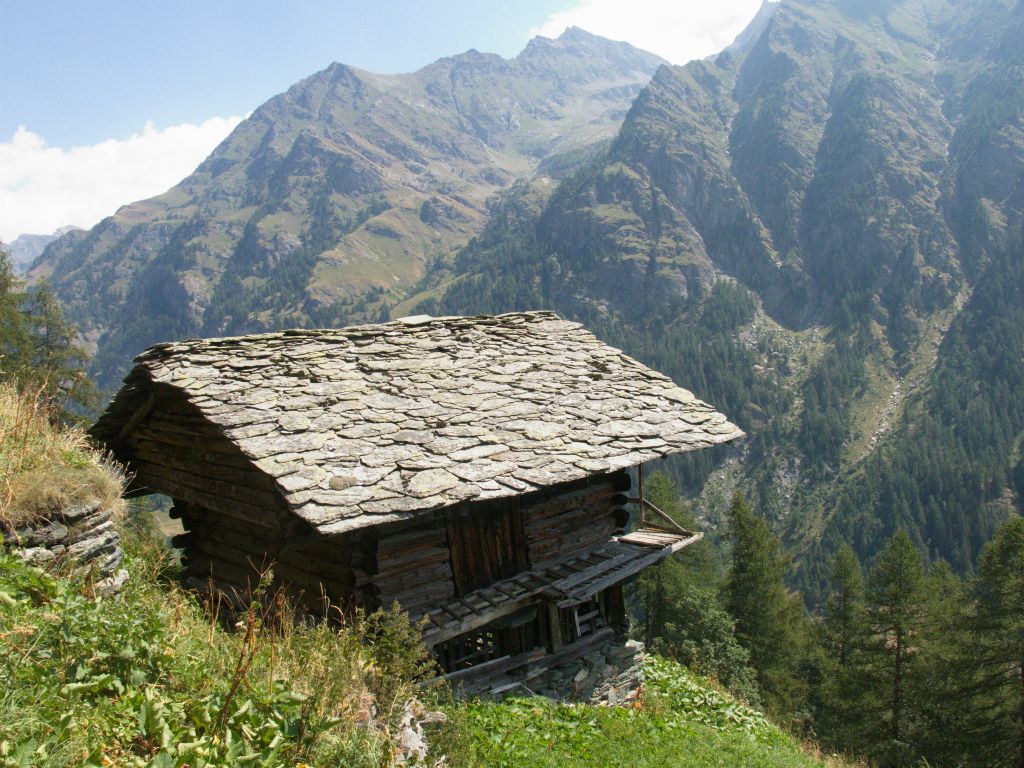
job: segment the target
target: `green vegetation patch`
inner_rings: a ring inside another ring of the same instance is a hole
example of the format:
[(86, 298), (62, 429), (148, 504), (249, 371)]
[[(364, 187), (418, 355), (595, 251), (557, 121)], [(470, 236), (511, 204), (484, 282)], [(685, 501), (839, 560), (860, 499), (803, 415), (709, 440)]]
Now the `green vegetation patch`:
[(424, 653), (408, 620), (390, 612), (358, 617), (343, 631), (325, 623), (293, 627), (284, 606), (270, 596), (254, 605), (229, 632), (206, 616), (194, 598), (176, 586), (168, 550), (139, 546), (125, 561), (133, 576), (117, 598), (96, 597), (87, 581), (62, 580), (0, 551), (0, 766), (137, 766), (170, 767), (340, 765), (367, 768), (391, 764), (397, 726), (416, 681), (426, 670)]
[(649, 656), (645, 666), (647, 681), (644, 699), (629, 707), (599, 707), (582, 704), (558, 704), (542, 698), (516, 698), (497, 703), (471, 703), (457, 712), (455, 718), (468, 741), (464, 765), (510, 768), (521, 766), (585, 766), (595, 768), (606, 766), (771, 766), (786, 767), (821, 766), (818, 761), (802, 752), (798, 744), (770, 723), (763, 715), (710, 686), (708, 682), (670, 661)]

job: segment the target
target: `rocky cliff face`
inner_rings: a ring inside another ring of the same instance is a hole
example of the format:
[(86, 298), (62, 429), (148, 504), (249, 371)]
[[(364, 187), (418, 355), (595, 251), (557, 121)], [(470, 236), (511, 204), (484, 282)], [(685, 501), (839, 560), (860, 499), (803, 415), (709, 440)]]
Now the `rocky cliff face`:
[[(965, 99), (972, 70), (982, 71), (1001, 44), (974, 48), (961, 38), (977, 34), (962, 3), (882, 3), (880, 13), (831, 2), (788, 2), (776, 12), (757, 38), (712, 60), (661, 68), (634, 104), (608, 154), (570, 194), (558, 194), (545, 212), (546, 234), (557, 243), (566, 231), (588, 226), (608, 250), (642, 270), (655, 269), (688, 293), (694, 278), (708, 285), (716, 272), (731, 275), (761, 294), (771, 315), (790, 324), (829, 319), (844, 305), (880, 317), (898, 347), (918, 316), (950, 303), (961, 287), (965, 267), (949, 203), (959, 198), (968, 179), (961, 164), (984, 162), (974, 153), (961, 159), (961, 148), (980, 116)], [(1003, 188), (988, 196), (997, 217), (1006, 218), (1017, 159), (1003, 147), (1008, 172), (980, 171), (973, 178), (1002, 179)], [(1009, 17), (1009, 7), (996, 3), (978, 3), (973, 13), (990, 20)], [(950, 52), (961, 49), (973, 51), (967, 61)]]
[(52, 245), (32, 276), (48, 278), (97, 351), (97, 374), (108, 385), (135, 351), (158, 339), (194, 334), (222, 334), (301, 324), (328, 325), (398, 300), (423, 276), (427, 263), (460, 248), (487, 221), (487, 199), (546, 160), (579, 152), (612, 138), (630, 104), (662, 60), (632, 47), (571, 29), (556, 40), (537, 38), (514, 60), (474, 51), (441, 60), (410, 75), (382, 76), (335, 63), (261, 106), (188, 178), (162, 196), (125, 207), (87, 233), (74, 233)]

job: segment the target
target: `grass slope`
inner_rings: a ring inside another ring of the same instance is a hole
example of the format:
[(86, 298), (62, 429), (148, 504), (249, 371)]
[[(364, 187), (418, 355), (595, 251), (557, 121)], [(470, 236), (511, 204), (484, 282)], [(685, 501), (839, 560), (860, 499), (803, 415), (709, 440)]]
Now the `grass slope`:
[(55, 427), (53, 410), (39, 392), (23, 391), (11, 382), (0, 382), (0, 527), (16, 527), (35, 518), (44, 517), (55, 508), (79, 501), (100, 501), (106, 509), (120, 512), (121, 476), (97, 454), (88, 449), (84, 433), (77, 429)]
[(471, 703), (456, 711), (454, 720), (468, 742), (460, 765), (511, 768), (526, 766), (561, 768), (609, 768), (623, 766), (638, 768), (669, 766), (704, 768), (712, 766), (761, 766), (775, 768), (810, 768), (824, 764), (757, 712), (714, 688), (710, 683), (670, 661), (649, 656), (646, 667), (647, 683), (644, 699), (631, 707), (597, 707), (581, 704), (557, 704), (542, 698), (508, 699), (500, 703)]
[(151, 766), (155, 767), (343, 765), (370, 768), (390, 764), (397, 725), (416, 679), (426, 670), (424, 651), (415, 643), (416, 631), (394, 613), (366, 617), (342, 633), (327, 625), (294, 626), (280, 615), (281, 605), (270, 599), (268, 609), (255, 604), (230, 633), (209, 620), (193, 597), (177, 587), (169, 551), (150, 544), (129, 554), (125, 564), (133, 574), (121, 596), (112, 599), (95, 595), (87, 581), (65, 579), (24, 564), (18, 557), (0, 552), (0, 766)]
[[(0, 552), (0, 766), (151, 766), (155, 768), (218, 766), (347, 766), (371, 768), (394, 765), (399, 721), (413, 697), (438, 704), (445, 692), (416, 690), (413, 682), (428, 670), (414, 630), (397, 616), (381, 613), (341, 632), (324, 625), (288, 628), (265, 609), (255, 607), (230, 633), (209, 621), (192, 597), (175, 586), (168, 551), (149, 545), (128, 556), (133, 579), (117, 599), (94, 596), (87, 581), (64, 580)], [(674, 663), (651, 658), (644, 700), (629, 709), (553, 703), (545, 699), (512, 699), (499, 703), (448, 704), (449, 725), (427, 736), (433, 744), (431, 764), (445, 753), (450, 766), (589, 766), (761, 766), (803, 768), (823, 765), (762, 716)]]

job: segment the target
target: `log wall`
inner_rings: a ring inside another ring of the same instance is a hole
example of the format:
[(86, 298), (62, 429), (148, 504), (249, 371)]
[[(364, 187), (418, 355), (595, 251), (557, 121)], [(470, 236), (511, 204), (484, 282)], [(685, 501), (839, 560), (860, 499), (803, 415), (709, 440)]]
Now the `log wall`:
[(453, 597), (455, 593), (446, 527), (443, 519), (435, 518), (411, 526), (381, 530), (375, 541), (375, 557), (372, 566), (357, 576), (357, 586), (373, 595), (379, 605), (388, 607), (396, 600), (411, 614), (416, 615)]
[(218, 594), (236, 607), (244, 607), (260, 583), (261, 575), (271, 568), (273, 579), (270, 591), (281, 590), (299, 610), (321, 615), (330, 610), (345, 610), (361, 601), (356, 586), (355, 564), (366, 561), (362, 537), (351, 537), (335, 540), (291, 540), (268, 528), (248, 525), (234, 518), (177, 498), (171, 516), (181, 518), (186, 533), (174, 538), (173, 545), (182, 548), (183, 581), (187, 587), (214, 596)]
[(630, 478), (625, 471), (593, 477), (581, 482), (562, 486), (525, 503), (523, 507), (530, 562), (533, 568), (543, 568), (592, 549), (623, 530), (628, 516), (624, 509), (626, 501), (625, 491), (630, 488)]
[(162, 493), (237, 519), (247, 525), (277, 532), (290, 521), (283, 499), (268, 476), (257, 469), (241, 450), (176, 393), (171, 392), (160, 398), (159, 403), (127, 436), (126, 442), (134, 477), (129, 488), (129, 495)]
[[(397, 601), (414, 616), (464, 593), (460, 581), (474, 589), (508, 576), (508, 564), (514, 561), (522, 571), (547, 567), (599, 546), (624, 529), (627, 517), (624, 507), (631, 480), (625, 470), (494, 503), (468, 503), (437, 514), (431, 518), (395, 526), (370, 528), (376, 550), (371, 567), (357, 573), (355, 588), (365, 590), (383, 607)], [(491, 521), (479, 531), (467, 529), (466, 522), (479, 518)], [(470, 533), (497, 539), (476, 547)], [(514, 559), (502, 549), (516, 548)], [(506, 516), (499, 524), (490, 519), (497, 515)], [(480, 579), (466, 578), (476, 570)]]

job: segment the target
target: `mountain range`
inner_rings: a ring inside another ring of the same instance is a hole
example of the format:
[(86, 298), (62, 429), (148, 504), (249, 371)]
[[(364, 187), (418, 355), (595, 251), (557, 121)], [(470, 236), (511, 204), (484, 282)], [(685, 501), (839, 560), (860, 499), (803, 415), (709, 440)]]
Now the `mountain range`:
[(869, 558), (892, 532), (903, 527), (921, 550), (966, 572), (1000, 520), (1022, 507), (1024, 423), (1024, 4), (1007, 0), (787, 0), (768, 4), (735, 44), (715, 57), (675, 67), (635, 48), (571, 29), (556, 40), (536, 38), (512, 61), (473, 51), (439, 61), (411, 75), (380, 76), (335, 64), (260, 106), (188, 179), (160, 197), (127, 206), (88, 232), (72, 232), (52, 243), (33, 266), (32, 278), (47, 278), (95, 350), (94, 373), (109, 387), (143, 346), (169, 338), (246, 332), (290, 325), (328, 325), (421, 312), (466, 314), (552, 307), (725, 409), (749, 434), (741, 447), (671, 465), (712, 531), (733, 490), (742, 488), (785, 535), (798, 567), (794, 581), (813, 599), (820, 594), (829, 555), (845, 540)]
[(98, 346), (97, 373), (109, 384), (133, 353), (159, 338), (196, 334), (221, 335), (298, 324), (333, 325), (354, 312), (399, 301), (423, 276), (430, 259), (455, 252), (482, 228), (488, 216), (488, 199), (520, 177), (543, 171), (552, 175), (611, 140), (633, 100), (663, 60), (634, 48), (571, 29), (556, 40), (536, 38), (513, 60), (474, 51), (440, 60), (410, 75), (378, 75), (335, 63), (261, 105), (182, 183), (157, 198), (126, 206), (87, 233), (74, 234), (53, 245), (32, 274), (48, 277), (89, 340)]
[(61, 236), (79, 228), (72, 226), (59, 227), (53, 234), (46, 235), (23, 233), (10, 242), (0, 244), (9, 255), (15, 272), (19, 274), (25, 272), (31, 265), (34, 260), (40, 256), (47, 245), (56, 240)]

